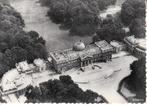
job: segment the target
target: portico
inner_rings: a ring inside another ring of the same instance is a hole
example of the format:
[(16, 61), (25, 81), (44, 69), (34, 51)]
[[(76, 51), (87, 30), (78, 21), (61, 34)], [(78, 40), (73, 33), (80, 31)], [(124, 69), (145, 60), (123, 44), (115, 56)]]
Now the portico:
[(81, 63), (81, 67), (88, 66), (88, 65), (93, 63), (93, 57), (91, 56), (88, 57), (80, 58)]

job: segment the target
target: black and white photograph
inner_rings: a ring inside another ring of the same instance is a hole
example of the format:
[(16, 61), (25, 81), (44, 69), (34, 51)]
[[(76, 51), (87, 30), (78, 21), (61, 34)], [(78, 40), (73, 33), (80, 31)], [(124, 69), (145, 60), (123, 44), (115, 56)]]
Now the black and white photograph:
[(145, 104), (147, 99), (146, 90), (146, 32), (147, 26), (146, 24), (147, 0), (0, 0), (0, 104), (5, 103), (14, 104), (12, 103), (27, 104), (31, 103), (36, 104), (41, 104), (46, 103), (50, 104), (55, 103), (90, 104), (114, 104), (112, 103), (127, 104), (129, 103), (134, 104)]

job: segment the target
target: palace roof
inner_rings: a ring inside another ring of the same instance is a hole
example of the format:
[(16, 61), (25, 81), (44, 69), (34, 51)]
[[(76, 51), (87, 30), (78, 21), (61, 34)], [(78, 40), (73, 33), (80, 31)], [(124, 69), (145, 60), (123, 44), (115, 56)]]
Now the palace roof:
[(102, 53), (103, 50), (110, 50), (110, 49), (112, 50), (113, 48), (110, 44), (105, 41), (98, 41), (100, 42), (96, 42), (96, 43), (85, 46), (85, 49), (81, 50), (82, 51), (77, 51), (72, 49), (68, 49), (60, 51), (58, 51), (50, 52), (51, 57), (57, 62), (55, 63), (61, 63), (66, 62), (80, 58), (82, 59), (83, 58), (87, 57), (91, 57), (95, 54), (99, 54)]
[(94, 43), (103, 51), (101, 52), (113, 51), (113, 47), (107, 42), (104, 40), (100, 41)]
[(134, 36), (130, 36), (125, 38), (130, 44), (134, 45), (140, 49), (145, 50), (146, 48), (146, 39), (144, 38), (135, 38)]

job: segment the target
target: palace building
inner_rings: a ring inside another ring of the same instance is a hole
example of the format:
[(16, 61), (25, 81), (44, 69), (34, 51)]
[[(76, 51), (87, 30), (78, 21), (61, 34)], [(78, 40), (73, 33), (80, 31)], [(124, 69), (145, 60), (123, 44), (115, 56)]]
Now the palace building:
[(125, 37), (124, 40), (125, 44), (126, 42), (127, 47), (127, 51), (128, 51), (138, 58), (146, 57), (146, 39), (144, 38), (135, 38), (135, 36), (128, 36), (130, 37)]
[(89, 66), (87, 65), (94, 63), (92, 62), (105, 61), (110, 61), (112, 56), (113, 50), (114, 52), (114, 47), (112, 47), (109, 43), (104, 40), (103, 41), (99, 41), (94, 43), (94, 44), (87, 45), (87, 47), (83, 42), (79, 41), (81, 42), (76, 42), (73, 46), (73, 48), (59, 51), (56, 51), (50, 52), (50, 56), (52, 60), (51, 59), (52, 64), (56, 71), (57, 70), (59, 72), (68, 70), (73, 68), (74, 67), (80, 67)]

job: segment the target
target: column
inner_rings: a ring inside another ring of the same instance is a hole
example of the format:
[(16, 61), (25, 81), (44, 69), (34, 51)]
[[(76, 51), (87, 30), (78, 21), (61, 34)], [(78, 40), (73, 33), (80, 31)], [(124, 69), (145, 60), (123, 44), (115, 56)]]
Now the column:
[(90, 64), (92, 64), (92, 60), (90, 60)]
[(86, 61), (84, 61), (84, 66), (86, 66)]
[(81, 68), (83, 66), (83, 62), (79, 62), (81, 63)]
[(87, 67), (89, 64), (89, 60), (87, 60)]
[(82, 68), (84, 66), (84, 62), (82, 60)]
[(91, 64), (93, 64), (93, 60), (91, 60)]
[(88, 64), (88, 60), (86, 60), (86, 67)]
[(90, 60), (91, 61), (89, 58), (89, 64), (91, 64)]

